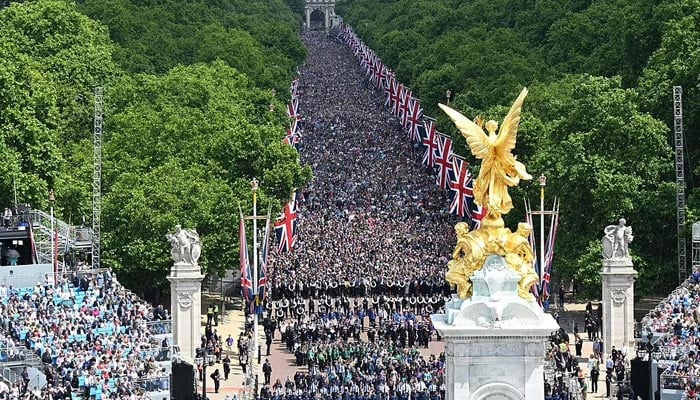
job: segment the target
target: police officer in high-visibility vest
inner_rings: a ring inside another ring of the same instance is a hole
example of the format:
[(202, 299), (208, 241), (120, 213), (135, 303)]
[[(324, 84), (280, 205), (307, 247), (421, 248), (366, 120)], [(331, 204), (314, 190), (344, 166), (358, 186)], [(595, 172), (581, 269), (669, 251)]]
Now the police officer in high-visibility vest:
[(207, 309), (207, 325), (211, 325), (212, 323), (213, 318), (214, 314), (214, 307), (213, 305), (209, 305)]
[(214, 304), (213, 307), (213, 322), (214, 326), (218, 326), (218, 321), (219, 309), (218, 304)]

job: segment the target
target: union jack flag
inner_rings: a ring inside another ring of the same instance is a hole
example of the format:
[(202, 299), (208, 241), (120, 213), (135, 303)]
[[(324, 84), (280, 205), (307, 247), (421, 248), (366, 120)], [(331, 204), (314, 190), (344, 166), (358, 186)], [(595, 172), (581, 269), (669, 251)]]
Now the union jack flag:
[[(468, 201), (468, 206), (471, 217), (472, 222), (471, 227), (472, 230), (478, 229), (481, 227), (481, 223), (483, 219), (487, 213), (487, 206), (480, 206), (475, 203), (473, 196)], [(473, 184), (474, 180), (472, 180), (468, 185), (473, 188)]]
[(295, 97), (293, 97), (287, 107), (287, 113), (288, 117), (294, 120), (299, 121), (301, 118), (298, 112), (298, 99)]
[(409, 109), (409, 114), (406, 128), (408, 132), (409, 138), (414, 142), (420, 142), (421, 138), (418, 129), (420, 122), (422, 118), (423, 110), (420, 105), (420, 102), (416, 99), (412, 98)]
[(408, 125), (408, 120), (410, 109), (410, 102), (412, 98), (412, 91), (408, 87), (404, 87), (404, 90), (401, 97), (400, 112), (399, 116), (401, 117), (401, 122), (403, 127), (406, 128)]
[(290, 252), (292, 251), (297, 237), (298, 212), (297, 207), (296, 196), (293, 196), (289, 203), (284, 206), (280, 218), (275, 222), (274, 227), (278, 243), (278, 253)]
[(435, 128), (434, 122), (427, 118), (423, 120), (422, 129), (418, 128), (421, 132), (421, 143), (425, 150), (423, 155), (422, 164), (427, 167), (433, 167), (435, 164), (435, 153), (437, 152), (438, 144), (438, 134)]
[(249, 262), (247, 244), (245, 234), (245, 227), (244, 218), (241, 212), (240, 217), (239, 237), (240, 239), (240, 251), (239, 253), (240, 259), (241, 281), (242, 293), (244, 300), (248, 303), (252, 302), (254, 295), (253, 284), (250, 264)]
[(385, 103), (385, 107), (392, 108), (393, 100), (395, 97), (395, 93), (398, 87), (398, 83), (391, 74), (387, 79), (387, 84), (385, 90), (385, 96), (386, 94)]
[(555, 202), (555, 206), (553, 208), (554, 212), (552, 216), (551, 224), (545, 249), (545, 253), (542, 265), (544, 266), (541, 281), (541, 293), (546, 300), (550, 295), (549, 287), (551, 276), (551, 271), (553, 262), (554, 248), (558, 226), (558, 202)]
[(380, 62), (382, 61), (378, 61), (379, 66), (376, 69), (374, 73), (375, 79), (375, 84), (377, 89), (379, 89), (383, 87), (387, 74), (387, 68)]
[(396, 81), (394, 82), (395, 88), (391, 96), (391, 106), (392, 112), (395, 116), (399, 116), (402, 97), (402, 94), (404, 90), (404, 86)]
[(438, 168), (436, 179), (436, 184), (443, 190), (447, 188), (448, 184), (449, 173), (452, 168), (452, 140), (448, 137), (442, 134), (438, 134), (438, 145), (435, 154), (435, 164)]
[(287, 131), (283, 140), (283, 143), (290, 145), (298, 150), (298, 146), (300, 142), (301, 138), (301, 132), (299, 128), (297, 119), (290, 122), (290, 127)]
[[(297, 77), (293, 79), (290, 85), (290, 90), (292, 97), (293, 98), (295, 98), (297, 96), (297, 92), (299, 83), (299, 78)], [(299, 74), (299, 72), (297, 69), (297, 74)]]
[(450, 187), (449, 187), (452, 198), (450, 206), (450, 212), (463, 217), (469, 215), (470, 217), (469, 199), (473, 199), (473, 188), (472, 183), (473, 179), (471, 174), (468, 169), (469, 163), (460, 156), (453, 155), (452, 160), (453, 166), (449, 173)]

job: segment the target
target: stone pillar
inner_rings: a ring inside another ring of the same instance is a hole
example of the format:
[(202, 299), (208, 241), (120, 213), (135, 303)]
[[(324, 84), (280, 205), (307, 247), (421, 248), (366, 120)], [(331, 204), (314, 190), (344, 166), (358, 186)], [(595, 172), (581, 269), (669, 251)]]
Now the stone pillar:
[(307, 6), (305, 9), (306, 23), (306, 29), (310, 29), (311, 14), (311, 10)]
[(195, 351), (200, 344), (201, 334), (201, 282), (204, 277), (197, 261), (201, 252), (199, 237), (195, 230), (181, 230), (179, 224), (176, 228), (176, 234), (167, 236), (173, 246), (171, 256), (175, 262), (167, 278), (171, 284), (171, 312), (173, 323), (173, 345), (179, 347), (181, 358), (194, 365)]
[(324, 12), (324, 26), (325, 30), (328, 30), (330, 28), (330, 24), (329, 19), (330, 9), (327, 7), (325, 7)]
[(627, 226), (625, 218), (620, 218), (617, 225), (609, 225), (604, 230), (604, 235), (602, 239), (603, 255), (602, 268), (600, 272), (602, 280), (602, 293), (603, 313), (602, 317), (604, 353), (609, 354), (614, 345), (619, 351), (623, 346), (627, 346), (629, 350), (634, 350), (635, 343), (634, 336), (634, 283), (637, 273), (633, 268), (633, 264), (629, 251), (629, 243), (633, 241), (632, 228)]
[(602, 278), (602, 293), (603, 313), (602, 317), (603, 327), (603, 336), (604, 352), (609, 355), (613, 345), (619, 350), (626, 345), (630, 351), (634, 350), (635, 343), (634, 334), (634, 280), (637, 275), (630, 258), (624, 259), (603, 259), (603, 266), (600, 273)]

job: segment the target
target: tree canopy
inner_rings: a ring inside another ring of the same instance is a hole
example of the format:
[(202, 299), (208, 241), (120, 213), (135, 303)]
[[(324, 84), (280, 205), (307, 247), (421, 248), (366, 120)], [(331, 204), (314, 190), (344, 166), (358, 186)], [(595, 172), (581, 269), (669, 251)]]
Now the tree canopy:
[[(451, 105), (471, 117), (479, 115), (500, 121), (523, 86), (531, 88), (525, 103), (517, 153), (533, 175), (547, 175), (547, 195), (561, 197), (561, 218), (554, 268), (555, 277), (565, 282), (574, 277), (594, 293), (599, 290), (600, 240), (603, 227), (624, 216), (635, 229), (633, 252), (643, 291), (666, 291), (675, 285), (676, 244), (674, 168), (669, 136), (672, 85), (684, 85), (689, 133), (698, 128), (697, 62), (698, 40), (698, 1), (645, 0), (642, 4), (628, 0), (586, 1), (473, 0), (469, 1), (343, 0), (338, 3), (338, 13), (418, 97), (427, 114), (438, 119), (438, 128), (454, 136), (456, 152), (478, 165), (451, 123), (437, 108), (437, 103), (446, 101), (446, 90), (451, 90)], [(690, 178), (689, 215), (697, 215), (700, 199), (693, 186), (693, 176), (700, 173), (698, 168)], [(515, 197), (537, 198), (538, 184), (522, 182)], [(700, 145), (694, 135), (687, 135), (691, 169)], [(523, 219), (523, 206), (516, 201), (516, 209), (508, 216), (512, 224)]]
[(14, 3), (0, 11), (0, 153), (4, 161), (0, 169), (0, 199), (6, 204), (13, 202), (13, 180), (17, 187), (18, 200), (39, 208), (47, 207), (49, 188), (56, 191), (57, 216), (72, 223), (91, 214), (93, 91), (96, 86), (104, 87), (103, 183), (103, 266), (114, 267), (123, 281), (136, 291), (155, 293), (167, 288), (165, 277), (171, 265), (165, 234), (177, 224), (199, 231), (203, 244), (202, 265), (208, 272), (221, 272), (234, 267), (238, 245), (236, 237), (239, 205), (247, 212), (250, 206), (250, 180), (255, 176), (261, 183), (261, 202), (277, 211), (295, 190), (310, 180), (310, 168), (300, 166), (297, 151), (282, 142), (288, 121), (284, 111), (296, 65), (303, 61), (306, 53), (298, 34), (299, 19), (282, 0), (252, 3), (239, 0), (203, 1), (169, 1), (89, 0), (79, 5), (65, 0), (43, 0)]

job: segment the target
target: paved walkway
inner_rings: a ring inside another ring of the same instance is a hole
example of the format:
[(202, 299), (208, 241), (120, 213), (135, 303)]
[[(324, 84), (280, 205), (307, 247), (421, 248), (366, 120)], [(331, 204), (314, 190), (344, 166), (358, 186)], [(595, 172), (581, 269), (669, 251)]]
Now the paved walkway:
[[(245, 390), (245, 378), (242, 370), (238, 362), (238, 353), (236, 344), (229, 350), (224, 343), (222, 358), (228, 354), (231, 360), (231, 372), (227, 380), (223, 379), (223, 363), (216, 363), (212, 366), (207, 367), (206, 372), (206, 387), (207, 397), (211, 400), (225, 400), (227, 393), (232, 399), (235, 394), (238, 399), (245, 398), (244, 394)], [(221, 337), (225, 340), (229, 334), (237, 341), (239, 334), (244, 331), (245, 321), (245, 317), (241, 307), (241, 303), (240, 299), (234, 299), (233, 303), (227, 301), (225, 310), (219, 317), (219, 324), (214, 328)], [(201, 324), (203, 333), (206, 326), (206, 309), (212, 302), (217, 301), (221, 310), (222, 298), (219, 296), (209, 296), (203, 295), (202, 300), (202, 313)], [(215, 393), (214, 386), (214, 382), (209, 376), (218, 368), (221, 376), (219, 393)], [(202, 382), (198, 380), (197, 384), (198, 392), (202, 394)], [(258, 342), (264, 344), (264, 334), (261, 327), (259, 332), (263, 339)], [(262, 384), (262, 375), (260, 372), (259, 376)], [(250, 360), (251, 363), (258, 360)]]

